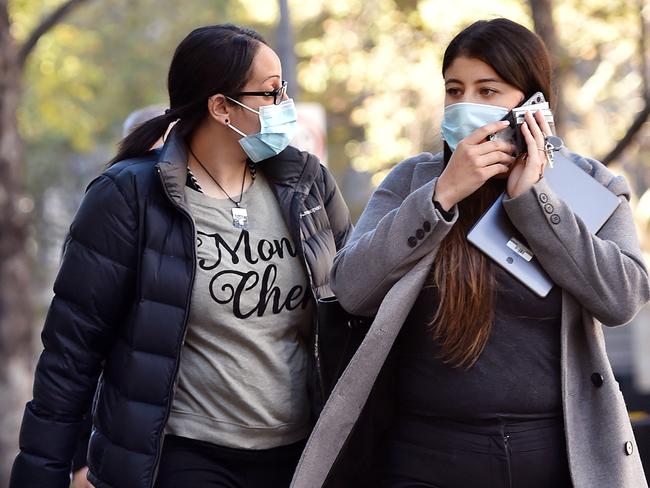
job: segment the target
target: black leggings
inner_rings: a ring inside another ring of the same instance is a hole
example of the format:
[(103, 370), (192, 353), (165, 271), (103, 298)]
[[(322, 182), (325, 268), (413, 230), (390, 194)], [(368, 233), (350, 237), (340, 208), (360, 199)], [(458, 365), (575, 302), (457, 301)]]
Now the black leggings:
[(297, 463), (306, 441), (271, 449), (259, 450), (233, 449), (182, 437), (166, 435), (155, 488), (285, 488), (289, 486)]
[(382, 488), (572, 488), (566, 452), (563, 424), (561, 419), (507, 422), (499, 420), (471, 423), (412, 418), (398, 419), (382, 448)]

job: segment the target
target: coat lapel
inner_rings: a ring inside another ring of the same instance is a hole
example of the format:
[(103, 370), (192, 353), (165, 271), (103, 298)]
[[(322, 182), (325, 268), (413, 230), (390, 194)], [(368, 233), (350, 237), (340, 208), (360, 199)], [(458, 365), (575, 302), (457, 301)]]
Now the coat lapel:
[(354, 426), (368, 398), (376, 379), (409, 312), (427, 276), (434, 257), (432, 253), (423, 258), (402, 278), (387, 293), (366, 336), (337, 383), (324, 407), (304, 450), (291, 484), (291, 488), (309, 488), (317, 486), (323, 486), (329, 473)]
[(420, 162), (415, 166), (411, 183), (410, 193), (411, 193), (441, 174), (444, 168), (444, 165), (442, 161), (442, 153), (437, 153), (432, 161)]
[[(384, 298), (369, 331), (337, 383), (324, 407), (305, 448), (291, 484), (291, 488), (310, 488), (314, 486), (322, 486), (339, 453), (351, 432), (366, 402), (378, 375), (409, 312), (423, 285), (435, 256), (431, 253), (423, 258), (391, 288)], [(436, 157), (433, 161), (420, 163), (415, 166), (411, 184), (411, 191), (417, 189), (441, 173), (443, 168), (441, 157)]]

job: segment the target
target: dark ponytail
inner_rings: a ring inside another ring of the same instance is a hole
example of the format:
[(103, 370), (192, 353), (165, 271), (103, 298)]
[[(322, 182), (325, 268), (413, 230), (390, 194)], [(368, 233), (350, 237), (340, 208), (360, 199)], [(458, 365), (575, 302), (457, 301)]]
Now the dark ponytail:
[(125, 137), (120, 141), (118, 153), (108, 164), (109, 166), (114, 164), (119, 161), (139, 156), (145, 153), (164, 135), (168, 128), (170, 123), (174, 121), (173, 115), (169, 112), (162, 115), (150, 119), (139, 125)]
[(222, 24), (198, 28), (193, 31), (180, 43), (175, 52), (170, 67), (168, 77), (168, 87), (170, 107), (165, 113), (140, 125), (120, 142), (117, 155), (107, 164), (109, 166), (126, 159), (142, 156), (164, 135), (172, 122), (177, 121), (174, 131), (177, 137), (185, 139), (194, 131), (207, 115), (207, 99), (216, 93), (231, 94), (241, 90), (248, 80), (253, 59), (260, 44), (266, 44), (265, 40), (255, 31), (230, 24)]

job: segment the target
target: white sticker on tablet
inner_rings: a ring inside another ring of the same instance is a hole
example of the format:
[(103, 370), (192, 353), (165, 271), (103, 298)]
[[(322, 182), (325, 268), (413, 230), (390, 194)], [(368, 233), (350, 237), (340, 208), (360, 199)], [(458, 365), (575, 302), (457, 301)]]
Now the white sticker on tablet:
[(534, 256), (531, 250), (519, 241), (513, 237), (508, 241), (507, 246), (518, 254), (527, 261), (531, 261)]

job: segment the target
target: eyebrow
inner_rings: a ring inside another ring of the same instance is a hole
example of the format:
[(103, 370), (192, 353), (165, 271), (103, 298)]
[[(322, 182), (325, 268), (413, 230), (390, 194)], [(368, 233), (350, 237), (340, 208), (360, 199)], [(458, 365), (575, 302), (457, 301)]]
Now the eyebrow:
[(263, 80), (262, 83), (264, 83), (269, 80), (273, 78), (277, 78), (280, 79), (280, 76), (278, 75), (272, 75), (268, 77)]
[[(484, 78), (477, 80), (473, 83), (485, 83), (489, 82), (496, 83), (503, 83), (503, 81), (498, 79), (490, 78)], [(457, 79), (449, 79), (445, 81), (445, 85), (452, 83), (457, 83), (463, 85), (465, 84), (461, 81)]]

